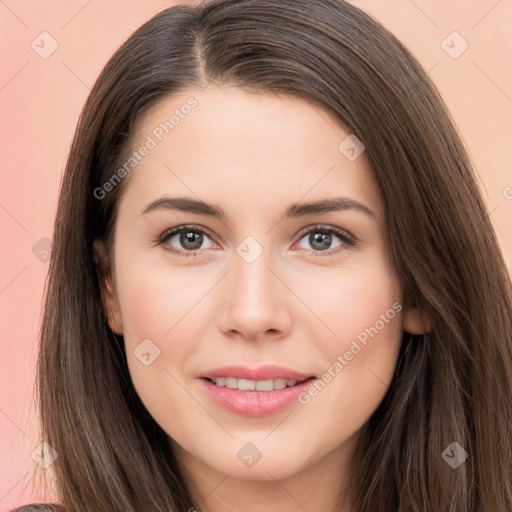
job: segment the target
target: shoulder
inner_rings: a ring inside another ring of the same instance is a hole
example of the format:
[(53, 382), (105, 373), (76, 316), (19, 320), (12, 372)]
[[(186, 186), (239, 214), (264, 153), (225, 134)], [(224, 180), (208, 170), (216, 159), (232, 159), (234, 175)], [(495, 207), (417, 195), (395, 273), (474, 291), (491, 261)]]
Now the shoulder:
[(13, 509), (8, 512), (63, 512), (59, 506), (55, 504), (30, 504), (14, 509)]

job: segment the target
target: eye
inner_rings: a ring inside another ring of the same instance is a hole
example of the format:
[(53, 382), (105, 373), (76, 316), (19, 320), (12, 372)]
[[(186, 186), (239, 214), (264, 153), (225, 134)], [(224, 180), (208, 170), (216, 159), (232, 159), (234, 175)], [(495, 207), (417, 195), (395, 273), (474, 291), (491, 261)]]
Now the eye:
[[(315, 225), (313, 228), (309, 228), (308, 231), (302, 233), (299, 243), (305, 239), (307, 243), (309, 243), (312, 251), (316, 253), (321, 253), (320, 256), (326, 256), (340, 251), (347, 247), (351, 247), (356, 245), (356, 239), (343, 230), (332, 226)], [(336, 242), (336, 238), (339, 242), (333, 246), (333, 242)]]
[[(166, 250), (187, 257), (192, 256), (196, 256), (198, 251), (204, 249), (211, 248), (211, 245), (204, 247), (203, 244), (207, 239), (211, 240), (211, 238), (207, 231), (197, 226), (180, 226), (166, 231), (156, 240), (158, 245), (165, 245)], [(182, 247), (175, 248), (176, 244), (177, 245)]]
[[(157, 245), (164, 245), (165, 249), (180, 256), (189, 257), (194, 257), (198, 256), (201, 250), (211, 248), (216, 245), (212, 240), (213, 237), (207, 230), (196, 225), (185, 225), (176, 227), (166, 231), (155, 241)], [(347, 247), (357, 246), (357, 240), (344, 230), (331, 226), (316, 225), (302, 232), (299, 244), (305, 238), (312, 248), (309, 250), (322, 256), (326, 256), (340, 251)], [(204, 247), (203, 242), (210, 240), (211, 244)], [(337, 238), (338, 242), (333, 249), (333, 243)]]

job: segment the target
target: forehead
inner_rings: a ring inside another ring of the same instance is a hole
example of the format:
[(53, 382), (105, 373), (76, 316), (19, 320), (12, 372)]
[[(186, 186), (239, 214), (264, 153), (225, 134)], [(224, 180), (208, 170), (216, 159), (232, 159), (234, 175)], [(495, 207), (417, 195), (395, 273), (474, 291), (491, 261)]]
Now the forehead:
[(232, 87), (220, 87), (212, 84), (204, 90), (188, 89), (167, 97), (152, 107), (137, 124), (132, 143), (132, 151), (140, 153), (130, 174), (126, 194), (141, 201), (167, 194), (196, 195), (202, 199), (226, 205), (226, 211), (241, 211), (244, 206), (258, 206), (260, 214), (266, 208), (320, 197), (344, 195), (369, 205), (380, 218), (382, 213), (379, 195), (364, 154), (351, 161), (343, 150), (351, 132), (334, 121), (330, 114), (319, 106), (294, 96), (286, 95), (251, 93)]

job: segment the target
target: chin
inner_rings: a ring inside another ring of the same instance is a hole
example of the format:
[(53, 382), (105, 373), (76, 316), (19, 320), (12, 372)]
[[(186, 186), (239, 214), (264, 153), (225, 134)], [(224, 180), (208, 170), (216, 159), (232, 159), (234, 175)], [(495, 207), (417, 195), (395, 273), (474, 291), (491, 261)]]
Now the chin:
[(225, 450), (215, 453), (212, 459), (211, 451), (205, 458), (201, 457), (204, 463), (222, 474), (228, 474), (234, 478), (257, 481), (268, 481), (285, 479), (299, 473), (315, 462), (312, 454), (305, 454), (301, 448), (283, 443), (276, 447), (267, 441), (253, 437), (254, 443), (248, 441), (245, 435), (242, 441), (236, 440), (233, 444), (227, 445)]

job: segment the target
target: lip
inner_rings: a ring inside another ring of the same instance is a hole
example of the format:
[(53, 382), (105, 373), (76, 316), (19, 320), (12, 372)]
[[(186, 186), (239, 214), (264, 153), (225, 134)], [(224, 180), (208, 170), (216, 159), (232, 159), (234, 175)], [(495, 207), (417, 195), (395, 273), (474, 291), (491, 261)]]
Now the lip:
[[(230, 411), (244, 416), (259, 417), (271, 415), (283, 410), (298, 400), (298, 395), (307, 389), (316, 377), (275, 365), (266, 365), (256, 369), (252, 369), (240, 366), (227, 366), (207, 372), (200, 376), (200, 380), (206, 392), (217, 404)], [(270, 391), (243, 391), (217, 386), (207, 379), (219, 377), (232, 377), (240, 379), (263, 380), (282, 378), (289, 380), (303, 381), (295, 385), (282, 389)]]
[(265, 380), (283, 378), (289, 380), (301, 381), (313, 376), (310, 374), (305, 374), (285, 367), (274, 365), (264, 365), (257, 369), (253, 369), (246, 367), (233, 365), (217, 368), (200, 375), (200, 377), (210, 379), (220, 377), (233, 377), (238, 379), (261, 380)]
[(311, 377), (303, 382), (283, 389), (270, 391), (243, 391), (217, 386), (205, 378), (200, 379), (206, 391), (215, 402), (230, 411), (245, 416), (258, 417), (272, 415), (290, 406), (293, 402), (298, 401), (298, 395), (302, 392), (306, 390), (315, 379), (315, 377)]

